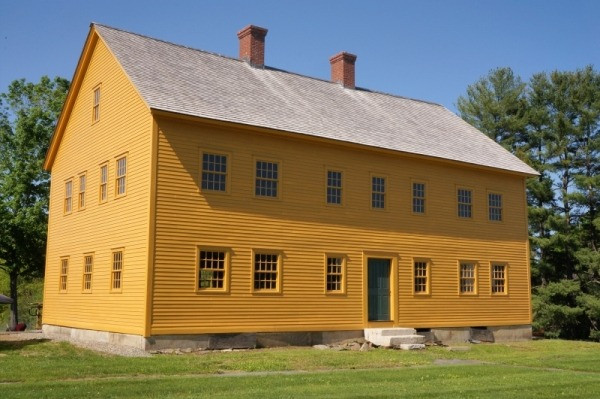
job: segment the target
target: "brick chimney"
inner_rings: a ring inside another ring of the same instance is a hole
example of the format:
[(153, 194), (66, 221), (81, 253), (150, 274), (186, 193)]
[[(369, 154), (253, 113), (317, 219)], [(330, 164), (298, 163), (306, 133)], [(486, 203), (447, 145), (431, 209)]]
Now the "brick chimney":
[(238, 32), (237, 35), (239, 39), (239, 58), (247, 62), (253, 66), (262, 68), (264, 65), (264, 55), (265, 37), (268, 30), (264, 28), (258, 27), (253, 25), (249, 25)]
[(340, 83), (346, 88), (355, 89), (355, 63), (357, 56), (353, 54), (345, 52), (341, 52), (330, 58), (331, 68), (331, 79), (333, 82)]

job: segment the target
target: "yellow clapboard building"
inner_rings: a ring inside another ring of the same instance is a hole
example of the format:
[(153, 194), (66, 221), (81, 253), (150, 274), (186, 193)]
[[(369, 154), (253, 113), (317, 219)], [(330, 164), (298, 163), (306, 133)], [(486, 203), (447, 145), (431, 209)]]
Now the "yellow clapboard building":
[(264, 65), (266, 29), (250, 26), (239, 32), (240, 59), (230, 58), (92, 23), (44, 165), (52, 175), (44, 299), (44, 331), (149, 348), (184, 342), (207, 346), (234, 335), (250, 344), (316, 343), (361, 335), (365, 328), (409, 327), (441, 337), (473, 328), (486, 329), (498, 337), (527, 337), (531, 332), (529, 257), (525, 181), (538, 173), (441, 105), (368, 90), (355, 86), (355, 55), (343, 52), (331, 58), (331, 81), (311, 78)]

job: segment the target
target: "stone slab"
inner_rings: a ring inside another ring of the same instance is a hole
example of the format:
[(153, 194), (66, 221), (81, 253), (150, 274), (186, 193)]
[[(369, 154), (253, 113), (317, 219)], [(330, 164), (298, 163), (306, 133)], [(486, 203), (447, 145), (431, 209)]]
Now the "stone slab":
[(422, 344), (425, 342), (425, 338), (421, 335), (418, 335), (412, 334), (410, 335), (405, 335), (395, 336), (390, 338), (390, 346), (396, 347), (397, 346), (405, 344)]
[(418, 350), (425, 349), (425, 345), (424, 344), (420, 344), (416, 343), (414, 344), (402, 344), (399, 346), (401, 350)]

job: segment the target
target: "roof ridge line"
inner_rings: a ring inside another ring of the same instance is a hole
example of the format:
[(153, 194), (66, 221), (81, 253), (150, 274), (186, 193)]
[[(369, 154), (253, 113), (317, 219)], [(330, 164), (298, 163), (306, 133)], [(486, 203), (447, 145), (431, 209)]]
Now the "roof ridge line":
[[(149, 36), (99, 23), (93, 22), (92, 21), (91, 26), (100, 26), (109, 29), (129, 34), (143, 38), (190, 50), (220, 57), (225, 59), (245, 63), (245, 61), (229, 56), (218, 53), (196, 48)], [(408, 97), (383, 91), (375, 90), (357, 86), (354, 90), (377, 94), (384, 95), (396, 98), (428, 104), (445, 108), (442, 104), (437, 103), (430, 101)], [(339, 83), (329, 80), (283, 69), (265, 65), (263, 69), (280, 72), (332, 84), (339, 85)]]
[(129, 34), (143, 38), (151, 40), (186, 49), (216, 56), (231, 60), (240, 62), (244, 62), (243, 60), (222, 54), (201, 49), (180, 44), (165, 40), (126, 30), (114, 27), (99, 23), (92, 22), (90, 25), (93, 26), (99, 26), (113, 30)]

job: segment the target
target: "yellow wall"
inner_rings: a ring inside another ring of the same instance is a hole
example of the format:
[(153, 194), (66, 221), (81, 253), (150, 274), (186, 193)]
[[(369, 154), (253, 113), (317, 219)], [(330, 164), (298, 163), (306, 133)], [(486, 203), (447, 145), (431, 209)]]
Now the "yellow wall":
[[(74, 103), (52, 170), (49, 229), (45, 281), (44, 306), (44, 323), (81, 328), (140, 334), (144, 333), (150, 211), (152, 118), (149, 111), (103, 42), (98, 40)], [(124, 248), (123, 284), (121, 293), (110, 293), (111, 251), (115, 248)], [(127, 153), (127, 194), (123, 197), (115, 199), (115, 165), (117, 157)], [(82, 293), (83, 256), (90, 252), (94, 254), (92, 293)], [(99, 205), (100, 164), (106, 161), (109, 165), (108, 202)], [(65, 256), (70, 258), (67, 293), (59, 293), (59, 273), (60, 259)], [(78, 211), (78, 173), (87, 172), (87, 207)], [(73, 177), (73, 212), (67, 216), (63, 212), (65, 180)], [(101, 83), (100, 121), (92, 123), (93, 89)]]
[[(151, 334), (262, 331), (293, 331), (359, 329), (367, 326), (365, 261), (370, 256), (391, 258), (394, 264), (392, 284), (395, 289), (393, 324), (408, 327), (485, 326), (530, 323), (530, 309), (526, 217), (523, 177), (434, 161), (280, 136), (159, 117), (155, 258)], [(199, 293), (195, 291), (197, 246), (229, 248), (231, 252), (230, 292), (225, 294)], [(283, 254), (282, 295), (252, 294), (252, 249), (280, 250)], [(201, 150), (229, 153), (230, 189), (228, 194), (199, 192)], [(277, 200), (254, 198), (253, 188), (256, 157), (281, 161), (281, 198)], [(346, 295), (325, 295), (325, 253), (345, 254), (347, 258)], [(479, 266), (479, 293), (475, 297), (460, 296), (458, 292), (458, 260), (475, 260)], [(427, 296), (412, 295), (412, 257), (431, 259), (431, 294)], [(340, 207), (325, 205), (325, 172), (328, 166), (344, 172), (344, 205)], [(492, 296), (490, 292), (489, 261), (508, 262), (508, 295)], [(387, 175), (387, 210), (370, 210), (370, 179), (372, 173)], [(456, 185), (463, 185), (474, 190), (473, 220), (459, 220), (456, 216)], [(413, 215), (411, 211), (411, 179), (427, 182), (427, 215)], [(504, 221), (496, 224), (487, 220), (487, 189), (503, 193)]]

